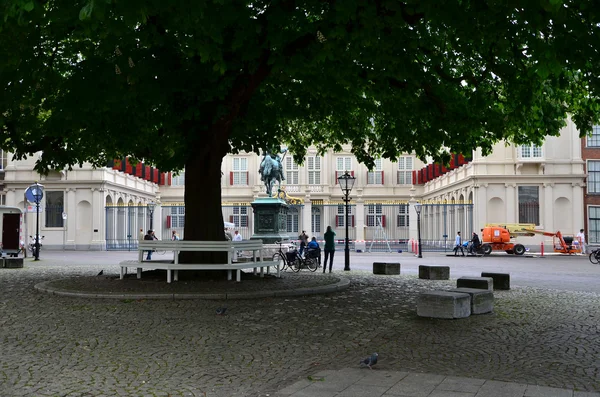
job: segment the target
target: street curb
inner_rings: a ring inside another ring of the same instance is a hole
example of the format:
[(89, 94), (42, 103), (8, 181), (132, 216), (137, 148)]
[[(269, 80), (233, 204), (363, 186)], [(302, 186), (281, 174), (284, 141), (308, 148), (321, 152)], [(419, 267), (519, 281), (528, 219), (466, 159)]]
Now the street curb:
[(350, 285), (350, 280), (345, 278), (341, 278), (336, 283), (322, 286), (310, 287), (304, 287), (293, 289), (270, 291), (242, 292), (236, 293), (216, 293), (196, 294), (192, 293), (156, 294), (147, 293), (143, 294), (105, 293), (97, 293), (81, 291), (72, 291), (56, 288), (49, 284), (58, 280), (47, 281), (34, 285), (35, 289), (41, 292), (62, 296), (84, 298), (121, 299), (156, 299), (179, 300), (192, 299), (215, 300), (254, 299), (277, 297), (312, 295), (333, 293), (347, 289)]

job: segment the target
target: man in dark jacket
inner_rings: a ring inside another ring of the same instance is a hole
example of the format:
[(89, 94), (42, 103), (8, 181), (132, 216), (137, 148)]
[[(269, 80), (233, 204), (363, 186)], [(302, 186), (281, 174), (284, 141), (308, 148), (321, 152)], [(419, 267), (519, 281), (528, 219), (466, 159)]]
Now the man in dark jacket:
[(471, 249), (471, 253), (475, 254), (480, 247), (481, 246), (481, 242), (478, 236), (474, 231), (472, 236), (471, 243), (472, 241)]

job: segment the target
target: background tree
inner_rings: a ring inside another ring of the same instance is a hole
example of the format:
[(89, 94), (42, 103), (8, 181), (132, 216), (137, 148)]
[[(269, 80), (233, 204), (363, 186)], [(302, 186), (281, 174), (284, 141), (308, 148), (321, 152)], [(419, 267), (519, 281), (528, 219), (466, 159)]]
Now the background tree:
[(546, 135), (557, 135), (569, 113), (584, 133), (598, 118), (598, 78), (598, 13), (595, 0), (524, 0), (519, 2), (486, 0), (265, 0), (247, 1), (225, 0), (0, 0), (0, 148), (14, 152), (18, 158), (43, 150), (37, 169), (59, 169), (87, 161), (101, 167), (110, 159), (129, 155), (165, 170), (185, 169), (185, 198), (186, 206), (185, 238), (216, 241), (223, 238), (220, 185), (222, 159), (228, 152), (253, 151), (284, 143), (300, 158), (311, 143), (323, 150), (351, 142), (354, 155), (369, 165), (376, 156), (394, 159), (401, 153), (415, 151), (418, 156), (448, 159), (447, 151), (466, 153), (479, 146), (485, 154), (501, 138), (515, 143), (540, 142)]

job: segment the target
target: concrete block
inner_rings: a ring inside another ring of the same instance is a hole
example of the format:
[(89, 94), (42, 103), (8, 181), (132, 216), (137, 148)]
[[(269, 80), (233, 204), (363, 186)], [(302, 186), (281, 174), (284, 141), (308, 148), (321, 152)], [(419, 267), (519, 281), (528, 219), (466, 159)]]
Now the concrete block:
[(386, 275), (399, 275), (401, 267), (400, 263), (390, 263), (374, 262), (373, 265), (373, 274)]
[(467, 288), (458, 288), (450, 290), (452, 292), (468, 293), (471, 297), (471, 314), (480, 314), (489, 313), (493, 311), (494, 298), (493, 291), (483, 289)]
[(23, 268), (23, 258), (5, 257), (7, 258), (3, 258), (3, 267), (8, 268)]
[(471, 295), (464, 293), (444, 291), (428, 291), (420, 294), (417, 301), (417, 315), (422, 317), (443, 318), (448, 319), (468, 317), (471, 313)]
[(491, 277), (493, 280), (493, 286), (494, 290), (510, 290), (510, 274), (506, 273), (481, 272), (481, 277)]
[(450, 270), (449, 266), (439, 266), (423, 265), (419, 265), (419, 279), (442, 280), (448, 280), (450, 275)]
[(457, 288), (472, 288), (488, 290), (493, 290), (493, 279), (490, 277), (461, 277), (457, 279)]

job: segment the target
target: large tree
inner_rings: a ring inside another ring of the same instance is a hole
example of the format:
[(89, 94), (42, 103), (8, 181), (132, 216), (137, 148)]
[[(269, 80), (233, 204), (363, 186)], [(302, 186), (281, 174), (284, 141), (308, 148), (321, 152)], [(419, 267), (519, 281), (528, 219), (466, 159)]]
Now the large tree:
[(154, 164), (162, 170), (185, 169), (186, 211), (185, 238), (214, 241), (222, 238), (221, 196), (220, 189), (222, 159), (228, 152), (255, 151), (285, 142), (300, 157), (311, 143), (323, 150), (351, 143), (356, 158), (370, 165), (375, 155), (393, 159), (403, 152), (415, 151), (420, 157), (447, 158), (447, 152), (468, 152), (479, 146), (486, 152), (501, 138), (515, 143), (538, 142), (548, 135), (556, 135), (570, 113), (583, 133), (598, 119), (597, 91), (599, 8), (593, 0), (446, 0), (124, 0), (0, 0), (0, 147), (20, 157), (43, 150), (37, 169), (60, 169), (88, 161), (101, 167), (110, 159), (128, 155)]

